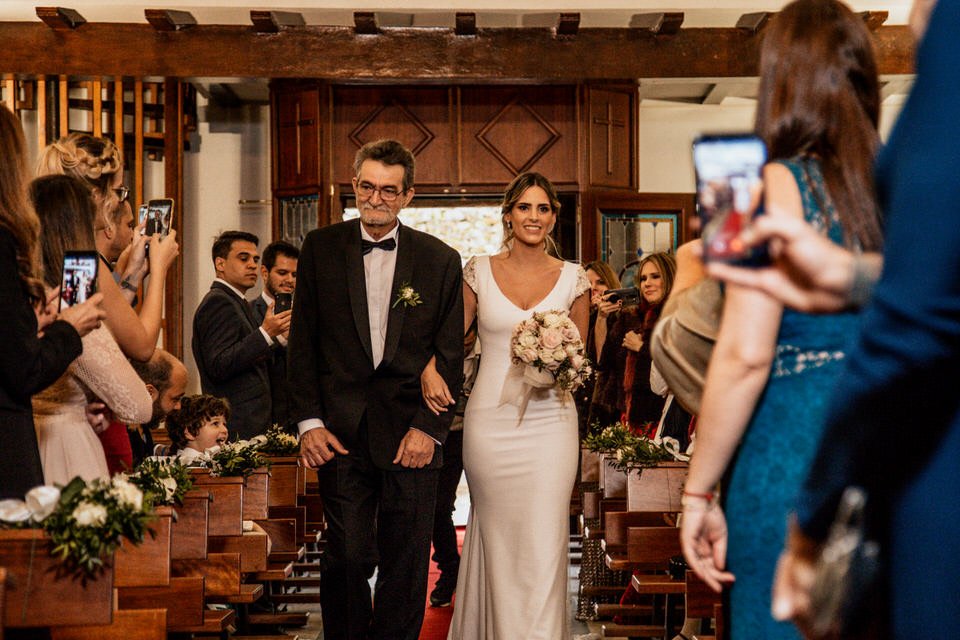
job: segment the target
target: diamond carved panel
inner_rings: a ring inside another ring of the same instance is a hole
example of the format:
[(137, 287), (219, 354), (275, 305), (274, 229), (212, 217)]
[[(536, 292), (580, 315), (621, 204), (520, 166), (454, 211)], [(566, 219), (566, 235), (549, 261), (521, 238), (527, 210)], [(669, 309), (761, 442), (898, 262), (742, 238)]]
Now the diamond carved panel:
[(436, 136), (419, 118), (397, 100), (392, 100), (373, 109), (349, 134), (349, 139), (359, 148), (367, 143), (384, 138), (391, 138), (397, 140), (406, 146), (416, 156), (432, 142)]
[[(534, 165), (562, 136), (555, 128), (534, 109), (516, 95), (476, 133), (477, 140), (502, 164), (514, 175), (524, 172)], [(517, 145), (517, 130), (520, 125), (524, 125), (524, 145)], [(530, 127), (531, 122), (539, 126)]]

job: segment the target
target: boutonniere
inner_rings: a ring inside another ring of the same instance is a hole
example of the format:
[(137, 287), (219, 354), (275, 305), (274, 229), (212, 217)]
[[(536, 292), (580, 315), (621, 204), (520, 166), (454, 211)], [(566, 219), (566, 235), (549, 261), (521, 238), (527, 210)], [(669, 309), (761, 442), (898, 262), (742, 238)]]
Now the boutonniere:
[(392, 306), (394, 308), (401, 304), (407, 307), (414, 307), (423, 303), (418, 292), (416, 292), (410, 284), (405, 281), (398, 290), (396, 298)]

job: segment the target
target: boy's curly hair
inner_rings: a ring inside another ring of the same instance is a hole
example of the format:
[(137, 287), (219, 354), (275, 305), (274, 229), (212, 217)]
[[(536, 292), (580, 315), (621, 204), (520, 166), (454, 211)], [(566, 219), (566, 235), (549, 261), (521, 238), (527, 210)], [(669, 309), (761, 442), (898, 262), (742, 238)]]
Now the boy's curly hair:
[(166, 419), (166, 428), (171, 441), (172, 451), (176, 452), (187, 447), (188, 443), (187, 434), (196, 437), (206, 421), (222, 416), (225, 420), (229, 420), (230, 414), (230, 405), (226, 399), (204, 394), (182, 397), (180, 409), (171, 412)]

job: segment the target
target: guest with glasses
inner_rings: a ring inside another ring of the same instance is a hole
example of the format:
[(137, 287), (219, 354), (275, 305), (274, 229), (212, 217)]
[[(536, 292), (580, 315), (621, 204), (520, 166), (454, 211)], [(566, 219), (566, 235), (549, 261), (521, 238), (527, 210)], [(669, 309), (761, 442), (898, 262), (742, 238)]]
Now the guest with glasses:
[[(173, 231), (164, 239), (135, 234), (135, 223), (129, 201), (129, 190), (123, 183), (123, 160), (121, 152), (111, 140), (82, 133), (73, 133), (56, 141), (42, 151), (37, 169), (38, 176), (50, 174), (68, 174), (81, 178), (90, 189), (97, 211), (94, 228), (96, 245), (106, 268), (101, 269), (98, 278), (99, 290), (104, 293), (104, 308), (107, 313), (107, 323), (125, 354), (132, 359), (146, 361), (152, 354), (160, 333), (166, 272), (180, 251)], [(151, 285), (144, 292), (143, 304), (138, 318), (131, 306), (141, 282), (147, 274), (151, 274)], [(150, 247), (148, 258), (144, 249), (149, 241)], [(119, 278), (111, 277), (115, 268)]]

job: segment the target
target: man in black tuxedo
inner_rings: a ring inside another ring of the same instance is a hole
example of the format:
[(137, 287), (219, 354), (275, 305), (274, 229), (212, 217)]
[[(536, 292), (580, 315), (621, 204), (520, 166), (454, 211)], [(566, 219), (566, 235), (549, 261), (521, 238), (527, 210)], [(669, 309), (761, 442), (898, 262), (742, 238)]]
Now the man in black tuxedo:
[[(273, 307), (278, 293), (291, 296), (295, 293), (299, 250), (290, 243), (281, 240), (271, 243), (263, 251), (260, 269), (263, 289), (261, 295), (252, 301), (251, 305), (257, 322), (263, 322), (269, 308)], [(278, 346), (274, 351), (268, 367), (272, 399), (272, 422), (280, 425), (285, 428), (296, 427), (290, 424), (288, 405), (288, 391), (286, 381), (286, 371), (288, 331), (277, 335)]]
[[(311, 231), (302, 246), (290, 339), (288, 370), (292, 414), (302, 434), (301, 455), (304, 464), (317, 469), (327, 524), (328, 543), (322, 560), (321, 599), (325, 639), (416, 640), (423, 620), (436, 489), (444, 442), (453, 412), (436, 416), (423, 404), (419, 376), (432, 355), (454, 397), (459, 391), (462, 372), (463, 316), (461, 260), (455, 251), (435, 238), (399, 224), (397, 214), (413, 198), (414, 157), (400, 142), (385, 140), (367, 144), (356, 153), (353, 186), (361, 218)], [(368, 580), (377, 567), (376, 601), (372, 605)]]
[(259, 255), (257, 249), (258, 239), (254, 234), (238, 231), (222, 232), (213, 244), (212, 254), (217, 277), (194, 315), (192, 346), (204, 393), (227, 398), (231, 406), (230, 432), (245, 440), (264, 432), (271, 421), (271, 394), (268, 365), (274, 350), (280, 346), (275, 337), (289, 330), (290, 311), (275, 315), (270, 307), (261, 323), (257, 322), (244, 294), (256, 284)]

